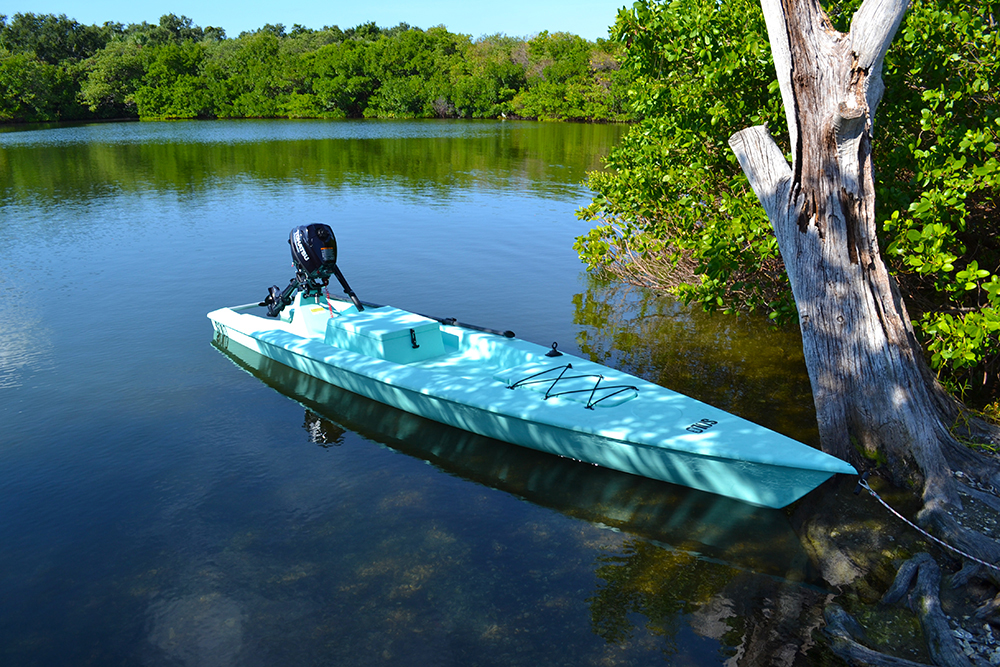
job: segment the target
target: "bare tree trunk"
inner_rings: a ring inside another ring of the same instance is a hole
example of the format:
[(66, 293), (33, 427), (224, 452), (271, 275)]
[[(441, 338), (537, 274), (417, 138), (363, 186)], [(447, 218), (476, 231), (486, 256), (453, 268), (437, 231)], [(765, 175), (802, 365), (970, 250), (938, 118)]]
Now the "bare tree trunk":
[[(761, 0), (790, 131), (793, 163), (791, 167), (763, 125), (741, 130), (729, 142), (774, 228), (798, 309), (806, 364), (810, 377), (823, 449), (859, 464), (864, 454), (884, 458), (895, 483), (922, 482), (924, 507), (919, 516), (921, 523), (986, 564), (1000, 559), (1000, 542), (961, 525), (948, 506), (961, 507), (960, 488), (982, 506), (997, 510), (996, 498), (956, 483), (951, 470), (961, 470), (978, 481), (1000, 488), (1000, 466), (960, 444), (952, 431), (963, 408), (942, 389), (925, 362), (900, 294), (882, 259), (877, 243), (871, 139), (875, 112), (882, 95), (881, 64), (910, 0), (865, 0), (853, 18), (849, 34), (834, 30), (817, 0)], [(827, 610), (832, 649), (847, 659), (887, 665), (904, 663), (873, 652), (852, 639), (844, 615), (832, 604)], [(939, 609), (926, 617), (935, 664), (965, 664), (964, 657), (947, 644), (954, 641)], [(998, 431), (979, 421), (966, 430), (966, 434), (998, 440)], [(922, 601), (937, 601), (937, 583), (923, 581)], [(982, 574), (1000, 585), (1000, 575), (992, 571)]]
[(877, 245), (871, 141), (874, 114), (884, 90), (880, 74), (883, 58), (907, 8), (908, 0), (866, 0), (854, 17), (849, 34), (835, 31), (817, 0), (762, 0), (779, 82), (790, 129), (793, 162), (791, 167), (763, 125), (741, 130), (729, 142), (774, 227), (799, 313), (806, 362), (812, 385), (823, 448), (832, 454), (858, 462), (861, 452), (885, 458), (897, 482), (922, 481), (925, 500), (962, 505), (950, 471), (955, 462), (989, 477), (987, 465), (976, 467), (976, 457), (963, 450), (949, 431), (961, 408), (939, 385), (925, 362), (900, 294), (882, 259)]

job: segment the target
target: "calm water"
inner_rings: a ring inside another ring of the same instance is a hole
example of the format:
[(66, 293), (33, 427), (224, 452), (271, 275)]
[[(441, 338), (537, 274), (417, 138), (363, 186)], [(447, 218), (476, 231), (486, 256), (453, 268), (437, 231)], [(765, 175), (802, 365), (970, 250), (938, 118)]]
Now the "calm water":
[(262, 299), (271, 284), (285, 285), (291, 276), (287, 232), (299, 223), (326, 222), (338, 233), (341, 266), (360, 298), (516, 332), (524, 338), (593, 356), (810, 442), (815, 440), (808, 387), (795, 335), (765, 336), (758, 322), (705, 317), (672, 303), (588, 278), (570, 246), (585, 229), (572, 213), (590, 194), (579, 183), (624, 132), (621, 127), (487, 122), (223, 122), (90, 125), (0, 132), (0, 595), (0, 665), (722, 665), (782, 654), (804, 665), (822, 660), (808, 639), (823, 592), (786, 512), (759, 510), (731, 501), (512, 447), (425, 421), (334, 389), (237, 347), (213, 343), (208, 310)]

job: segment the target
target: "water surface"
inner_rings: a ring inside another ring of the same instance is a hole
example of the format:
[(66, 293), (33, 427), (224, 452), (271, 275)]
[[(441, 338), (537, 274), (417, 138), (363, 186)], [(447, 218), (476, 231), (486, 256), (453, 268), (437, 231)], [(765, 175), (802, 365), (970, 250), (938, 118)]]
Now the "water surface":
[(292, 274), (286, 236), (293, 226), (324, 221), (337, 231), (342, 269), (361, 298), (497, 328), (627, 369), (809, 442), (815, 439), (808, 387), (795, 334), (764, 335), (759, 322), (706, 317), (669, 301), (586, 277), (570, 245), (586, 228), (572, 213), (590, 198), (581, 182), (620, 137), (624, 127), (487, 122), (406, 122), (218, 121), (81, 125), (0, 132), (0, 600), (0, 663), (23, 665), (486, 665), (723, 664), (782, 652), (814, 665), (807, 618), (823, 592), (785, 512), (755, 509), (729, 500), (525, 450), (438, 425), (334, 389), (235, 346), (213, 345), (208, 310), (262, 299), (269, 284), (285, 285)]

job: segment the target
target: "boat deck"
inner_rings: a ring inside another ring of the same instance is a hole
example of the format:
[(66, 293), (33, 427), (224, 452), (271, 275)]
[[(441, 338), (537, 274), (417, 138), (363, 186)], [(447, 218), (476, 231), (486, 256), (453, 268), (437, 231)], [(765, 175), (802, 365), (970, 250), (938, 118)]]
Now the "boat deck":
[(276, 319), (260, 317), (251, 306), (222, 309), (209, 314), (219, 332), (289, 366), (356, 393), (459, 428), (520, 445), (648, 477), (710, 491), (760, 505), (778, 507), (788, 504), (833, 474), (855, 472), (847, 463), (751, 422), (671, 390), (571, 354), (548, 356), (550, 349), (530, 342), (447, 323), (386, 306), (359, 311), (348, 303), (304, 302), (299, 299)]

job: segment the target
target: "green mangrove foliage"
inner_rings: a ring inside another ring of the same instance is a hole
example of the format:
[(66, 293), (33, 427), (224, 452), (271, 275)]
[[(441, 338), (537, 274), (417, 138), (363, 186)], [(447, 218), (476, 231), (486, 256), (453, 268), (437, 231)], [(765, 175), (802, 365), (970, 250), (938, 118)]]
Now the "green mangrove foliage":
[[(634, 113), (643, 118), (607, 160), (607, 171), (590, 174), (589, 185), (598, 194), (578, 215), (597, 224), (591, 232), (578, 240), (577, 249), (588, 265), (649, 285), (668, 288), (713, 310), (764, 310), (781, 323), (797, 316), (772, 229), (726, 143), (734, 131), (766, 122), (775, 138), (788, 139), (761, 10), (755, 1), (643, 0), (619, 14), (611, 35), (625, 48), (621, 62), (633, 84), (628, 92)], [(879, 108), (874, 144), (880, 244), (906, 300), (933, 367), (956, 391), (972, 390), (983, 398), (997, 392), (1000, 337), (1000, 168), (997, 149), (1000, 140), (998, 1), (915, 0), (883, 66), (886, 92)], [(859, 1), (826, 6), (835, 23), (848, 20)]]
[(81, 77), (81, 63), (99, 51), (108, 43), (114, 30), (112, 26), (86, 26), (62, 16), (19, 14), (10, 21), (0, 15), (0, 122), (19, 121), (38, 121), (79, 118), (86, 115), (86, 109), (79, 103), (77, 93)]
[(483, 118), (514, 117), (553, 120), (633, 120), (626, 96), (629, 85), (618, 65), (621, 46), (603, 39), (594, 43), (567, 33), (545, 33), (526, 39), (495, 35), (474, 39), (439, 26), (424, 30), (404, 24), (388, 29), (368, 23), (344, 31), (336, 26), (315, 30), (296, 25), (288, 32), (283, 25), (269, 25), (231, 40), (221, 28), (199, 28), (188, 18), (165, 14), (158, 24), (84, 26), (63, 16), (16, 14), (11, 20), (0, 16), (0, 122), (108, 118), (174, 119), (197, 118), (360, 118)]
[(1000, 2), (937, 1), (922, 0), (914, 4), (887, 59), (887, 94), (880, 110), (881, 130), (875, 140), (881, 142), (879, 190), (887, 256), (916, 310), (913, 314), (935, 368), (952, 370), (973, 386), (993, 378), (995, 391), (1000, 337), (1000, 97)]
[(777, 248), (766, 217), (727, 146), (728, 136), (747, 125), (767, 122), (779, 134), (786, 126), (779, 98), (770, 91), (774, 75), (763, 18), (755, 0), (736, 0), (720, 4), (693, 0), (668, 3), (637, 3), (633, 9), (620, 12), (612, 35), (625, 45), (623, 67), (632, 73), (631, 105), (643, 118), (607, 160), (608, 171), (592, 173), (588, 183), (598, 196), (579, 215), (602, 223), (578, 242), (578, 249), (591, 267), (608, 268), (650, 285), (678, 290), (687, 299), (701, 301), (707, 308), (767, 308), (787, 314), (794, 311)]

